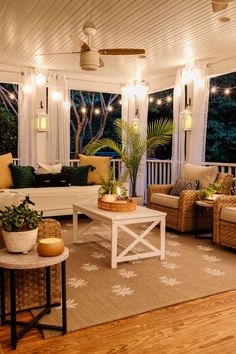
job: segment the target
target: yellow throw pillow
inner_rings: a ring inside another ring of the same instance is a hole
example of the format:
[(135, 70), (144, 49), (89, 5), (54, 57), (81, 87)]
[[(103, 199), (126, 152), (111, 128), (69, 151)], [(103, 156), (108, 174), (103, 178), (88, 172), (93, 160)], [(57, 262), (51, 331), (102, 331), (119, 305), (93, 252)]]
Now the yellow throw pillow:
[(111, 157), (90, 156), (79, 154), (80, 164), (80, 166), (89, 165), (90, 165), (96, 168), (94, 171), (89, 171), (88, 178), (88, 184), (94, 183), (97, 184), (101, 184), (101, 179), (100, 175), (106, 181), (110, 180), (109, 179), (110, 171), (110, 165)]
[(0, 188), (8, 188), (12, 186), (13, 184), (12, 176), (11, 175), (11, 171), (8, 164), (13, 163), (12, 154), (10, 153), (6, 153), (8, 154), (1, 155), (0, 158)]

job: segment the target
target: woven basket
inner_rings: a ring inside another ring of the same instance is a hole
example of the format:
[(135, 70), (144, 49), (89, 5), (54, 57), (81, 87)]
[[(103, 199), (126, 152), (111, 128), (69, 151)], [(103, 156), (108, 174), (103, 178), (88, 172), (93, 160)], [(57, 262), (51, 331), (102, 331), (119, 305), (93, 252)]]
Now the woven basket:
[(133, 200), (129, 199), (126, 201), (107, 202), (103, 201), (99, 198), (98, 201), (98, 208), (109, 211), (119, 212), (123, 212), (132, 211), (136, 210), (136, 202)]

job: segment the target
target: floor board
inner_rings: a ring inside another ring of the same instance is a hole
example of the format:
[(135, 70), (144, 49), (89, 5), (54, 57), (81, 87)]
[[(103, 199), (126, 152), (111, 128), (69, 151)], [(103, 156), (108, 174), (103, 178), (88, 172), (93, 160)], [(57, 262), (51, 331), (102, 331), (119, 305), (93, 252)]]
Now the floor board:
[[(29, 354), (27, 353), (38, 354), (46, 353), (67, 354), (116, 354), (120, 353), (135, 354), (196, 354), (201, 353), (208, 354), (212, 354), (217, 352), (225, 354), (236, 354), (236, 290), (173, 306), (153, 311), (132, 317), (69, 333), (64, 336), (55, 337), (47, 340), (42, 339), (41, 333), (37, 330), (33, 329), (20, 340), (14, 353)], [(3, 354), (12, 352), (10, 348), (10, 335), (9, 326), (0, 327), (0, 341)], [(20, 314), (21, 318), (25, 318), (29, 314)]]

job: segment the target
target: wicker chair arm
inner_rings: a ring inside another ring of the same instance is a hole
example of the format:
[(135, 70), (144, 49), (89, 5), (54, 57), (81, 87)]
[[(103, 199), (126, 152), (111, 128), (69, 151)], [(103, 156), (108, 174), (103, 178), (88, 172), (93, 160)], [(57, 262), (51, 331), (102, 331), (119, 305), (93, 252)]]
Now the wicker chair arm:
[(213, 238), (214, 242), (219, 243), (219, 239), (220, 221), (220, 217), (221, 209), (224, 207), (236, 207), (236, 196), (223, 196), (217, 198), (214, 204), (213, 226)]
[(153, 193), (158, 193), (169, 194), (174, 185), (172, 184), (157, 184), (153, 185), (149, 185), (148, 187), (147, 194), (147, 204), (149, 208), (151, 195)]

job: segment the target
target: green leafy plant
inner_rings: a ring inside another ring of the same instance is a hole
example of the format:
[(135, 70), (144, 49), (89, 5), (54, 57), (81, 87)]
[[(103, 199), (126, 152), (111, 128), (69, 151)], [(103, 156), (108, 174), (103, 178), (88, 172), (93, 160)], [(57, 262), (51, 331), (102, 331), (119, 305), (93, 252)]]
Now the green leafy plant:
[(98, 197), (100, 198), (105, 195), (108, 194), (117, 194), (117, 188), (120, 187), (121, 189), (121, 199), (126, 199), (127, 195), (127, 191), (124, 186), (127, 176), (127, 173), (121, 176), (117, 179), (115, 179), (113, 171), (113, 169), (110, 169), (110, 172), (108, 181), (104, 180), (104, 179), (100, 174), (101, 181), (101, 185), (98, 191)]
[(212, 183), (214, 184), (210, 184), (207, 188), (197, 191), (195, 194), (196, 199), (199, 200), (205, 199), (212, 196), (214, 194), (219, 193), (223, 190), (224, 186), (224, 184), (222, 183), (218, 184), (216, 183)]
[(0, 212), (0, 226), (5, 230), (9, 232), (24, 231), (35, 229), (36, 229), (41, 222), (42, 221), (42, 217), (41, 213), (40, 213), (35, 210), (30, 209), (26, 204), (22, 203), (17, 206), (14, 206), (6, 207), (6, 210)]
[(100, 140), (96, 140), (92, 142), (85, 147), (85, 153), (92, 155), (104, 148), (109, 148), (116, 152), (123, 161), (128, 171), (131, 184), (131, 196), (133, 197), (137, 196), (136, 191), (136, 183), (139, 166), (142, 159), (147, 153), (149, 155), (154, 154), (156, 147), (170, 143), (173, 127), (173, 123), (168, 119), (163, 119), (151, 122), (146, 129), (141, 130), (134, 126), (134, 124), (119, 119), (114, 122), (114, 126), (118, 140), (118, 142), (108, 138), (104, 138)]

